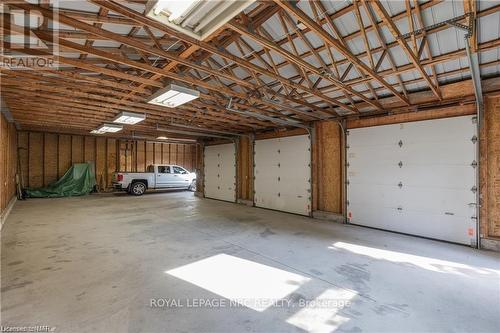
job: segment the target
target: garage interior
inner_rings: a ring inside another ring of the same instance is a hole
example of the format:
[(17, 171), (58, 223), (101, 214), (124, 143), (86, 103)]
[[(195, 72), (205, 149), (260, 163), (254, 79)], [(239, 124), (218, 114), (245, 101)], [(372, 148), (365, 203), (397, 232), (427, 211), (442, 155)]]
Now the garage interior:
[[(2, 46), (0, 73), (1, 114), (0, 119), (1, 329), (67, 332), (428, 332), (445, 331), (496, 332), (500, 331), (500, 2), (480, 0), (325, 1), (77, 0), (73, 1), (2, 1)], [(144, 196), (116, 190), (116, 172), (134, 177), (149, 172), (151, 165), (176, 165), (196, 174), (196, 190), (158, 189), (149, 181)], [(26, 197), (31, 189), (50, 188), (75, 165), (90, 164), (96, 184), (88, 195), (44, 198)]]

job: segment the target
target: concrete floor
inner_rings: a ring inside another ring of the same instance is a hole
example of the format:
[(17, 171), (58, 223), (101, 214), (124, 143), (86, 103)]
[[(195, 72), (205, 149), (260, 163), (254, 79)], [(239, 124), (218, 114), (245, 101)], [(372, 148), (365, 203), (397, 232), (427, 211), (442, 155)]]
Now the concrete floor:
[[(194, 197), (192, 192), (151, 193), (140, 197), (121, 195), (94, 195), (82, 198), (36, 199), (17, 203), (2, 230), (1, 277), (1, 317), (3, 326), (46, 325), (57, 328), (56, 332), (323, 332), (439, 331), (498, 332), (500, 328), (500, 254), (475, 250), (466, 247), (358, 227), (322, 222), (299, 216)], [(277, 298), (282, 300), (271, 305), (267, 302)]]

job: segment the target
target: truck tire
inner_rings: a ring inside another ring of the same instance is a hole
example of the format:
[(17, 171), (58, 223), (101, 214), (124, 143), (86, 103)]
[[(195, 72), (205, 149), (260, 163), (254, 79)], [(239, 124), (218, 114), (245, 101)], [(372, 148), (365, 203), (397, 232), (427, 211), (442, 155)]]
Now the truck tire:
[(196, 180), (193, 180), (188, 188), (189, 191), (195, 192), (196, 190)]
[(130, 185), (130, 189), (129, 193), (136, 196), (140, 196), (143, 195), (146, 190), (146, 185), (144, 182), (138, 181), (136, 182), (135, 182)]

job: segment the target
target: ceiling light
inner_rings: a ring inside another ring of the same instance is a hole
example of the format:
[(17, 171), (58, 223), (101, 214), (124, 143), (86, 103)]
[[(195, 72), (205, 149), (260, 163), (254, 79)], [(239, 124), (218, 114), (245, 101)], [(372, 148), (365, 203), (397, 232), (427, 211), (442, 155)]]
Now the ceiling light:
[(155, 139), (162, 140), (168, 140), (168, 138), (164, 136), (159, 136)]
[(145, 12), (148, 17), (156, 20), (174, 29), (199, 40), (204, 40), (241, 12), (257, 0), (240, 0), (236, 1), (232, 0), (206, 1), (208, 0), (149, 0)]
[(154, 6), (154, 12), (156, 16), (163, 12), (167, 15), (170, 22), (174, 21), (179, 18), (186, 15), (193, 6), (195, 4), (199, 1), (196, 0), (158, 0)]
[(111, 124), (106, 123), (102, 125), (96, 130), (105, 133), (115, 133), (120, 131), (123, 129), (123, 125)]
[(106, 132), (102, 131), (101, 131), (97, 129), (93, 130), (91, 130), (90, 133), (93, 134), (103, 134)]
[(192, 100), (199, 98), (200, 94), (199, 91), (171, 84), (164, 88), (158, 91), (148, 99), (147, 103), (168, 107), (173, 108), (186, 103)]
[(134, 113), (128, 112), (121, 112), (113, 121), (114, 123), (127, 124), (127, 125), (136, 124), (146, 119), (146, 118), (145, 114)]
[(300, 22), (297, 24), (297, 27), (301, 30), (305, 30), (307, 27), (304, 23)]

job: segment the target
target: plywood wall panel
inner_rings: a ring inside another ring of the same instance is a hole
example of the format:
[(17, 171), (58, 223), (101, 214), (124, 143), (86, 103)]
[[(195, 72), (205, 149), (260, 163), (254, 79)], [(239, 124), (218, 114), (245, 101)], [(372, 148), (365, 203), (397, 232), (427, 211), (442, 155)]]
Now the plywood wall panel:
[(59, 135), (58, 142), (59, 151), (58, 152), (58, 178), (62, 177), (70, 167), (72, 164), (72, 151), (71, 136), (67, 135)]
[(118, 170), (122, 171), (131, 172), (135, 172), (136, 169), (135, 162), (136, 164), (135, 147), (134, 141), (128, 140), (119, 140), (119, 165)]
[(323, 143), (321, 150), (322, 158), (322, 162), (321, 170), (323, 177), (321, 181), (323, 198), (322, 202), (323, 210), (333, 212), (342, 213), (342, 199), (341, 195), (342, 191), (342, 164), (341, 160), (342, 152), (341, 153), (342, 145), (341, 138), (342, 134), (341, 130), (337, 123), (333, 122), (325, 122), (323, 125), (322, 137)]
[(172, 144), (170, 145), (170, 149), (169, 156), (170, 164), (178, 164), (177, 155), (177, 150), (178, 146), (176, 144)]
[(162, 143), (154, 143), (154, 164), (159, 164), (163, 163), (162, 160)]
[(119, 146), (118, 157), (119, 165), (118, 170), (124, 171), (127, 172), (131, 170), (127, 167), (128, 150), (127, 152), (127, 141), (120, 141), (118, 145)]
[(136, 150), (136, 164), (137, 172), (144, 172), (146, 169), (146, 163), (145, 146), (145, 142), (143, 141), (137, 141), (136, 144), (137, 149)]
[(111, 187), (112, 185), (112, 175), (116, 172), (118, 168), (117, 161), (117, 143), (116, 139), (107, 139), (107, 168), (106, 175), (107, 187)]
[(57, 180), (58, 178), (57, 170), (58, 162), (58, 139), (57, 134), (45, 133), (44, 136), (44, 151), (43, 162), (44, 182), (44, 186), (45, 186)]
[(238, 159), (237, 165), (238, 167), (238, 199), (248, 200), (253, 201), (253, 142), (247, 137), (241, 137), (239, 140), (237, 157)]
[[(120, 140), (112, 138), (89, 136), (83, 136), (23, 131), (17, 134), (21, 146), (26, 146), (26, 150), (22, 151), (21, 158), (22, 169), (26, 179), (25, 186), (29, 185), (29, 181), (37, 186), (46, 185), (62, 176), (73, 163), (88, 162), (95, 162), (96, 179), (99, 190), (107, 190), (111, 189), (112, 174), (117, 171), (136, 172), (145, 172), (148, 165), (155, 163), (170, 163), (170, 149), (177, 151), (177, 144), (128, 140)], [(182, 145), (183, 154), (180, 165), (190, 170), (195, 153), (194, 148), (190, 150), (190, 145)]]
[(481, 130), (481, 158), (480, 162), (481, 178), (481, 230), (481, 234), (485, 237), (500, 238), (500, 97), (487, 97), (485, 105), (483, 124)]
[(185, 168), (191, 171), (192, 171), (192, 157), (193, 159), (192, 149), (190, 149), (194, 146), (190, 145), (184, 145), (184, 164)]
[(170, 164), (170, 160), (169, 151), (170, 145), (166, 143), (163, 143), (162, 146), (162, 163), (166, 164)]
[(148, 142), (146, 144), (146, 167), (148, 167), (150, 165), (154, 164), (154, 143)]
[(95, 154), (96, 138), (91, 136), (87, 136), (85, 137), (84, 138), (84, 162), (94, 162), (95, 164), (96, 159)]
[(20, 179), (22, 187), (28, 187), (29, 171), (29, 157), (28, 159), (29, 154), (28, 149), (29, 133), (25, 132), (18, 132), (18, 151), (20, 163)]
[(106, 173), (107, 167), (106, 169), (107, 161), (107, 149), (106, 145), (107, 143), (105, 138), (96, 138), (96, 180), (98, 188), (102, 190), (106, 188)]
[(84, 161), (84, 145), (83, 136), (72, 136), (71, 140), (72, 142), (72, 164), (85, 162)]
[(44, 185), (43, 176), (43, 157), (44, 141), (44, 137), (42, 133), (29, 133), (29, 177), (28, 181), (29, 187), (40, 187)]
[(3, 218), (11, 201), (12, 201), (16, 194), (16, 188), (15, 177), (17, 170), (17, 142), (18, 142), (16, 129), (13, 123), (9, 123), (1, 113), (0, 115), (0, 216), (2, 217), (1, 222), (4, 222)]
[(16, 177), (18, 165), (17, 160), (18, 149), (17, 138), (17, 131), (14, 123), (9, 123), (8, 128), (8, 145), (6, 157), (7, 157), (6, 164), (7, 162), (7, 172), (6, 170), (7, 179), (3, 181), (5, 185), (6, 183), (6, 188), (2, 191), (4, 194), (5, 203), (8, 205), (12, 199), (16, 196)]
[(179, 144), (178, 147), (178, 159), (177, 164), (181, 165), (185, 165), (186, 162), (185, 157), (185, 145), (183, 144)]

